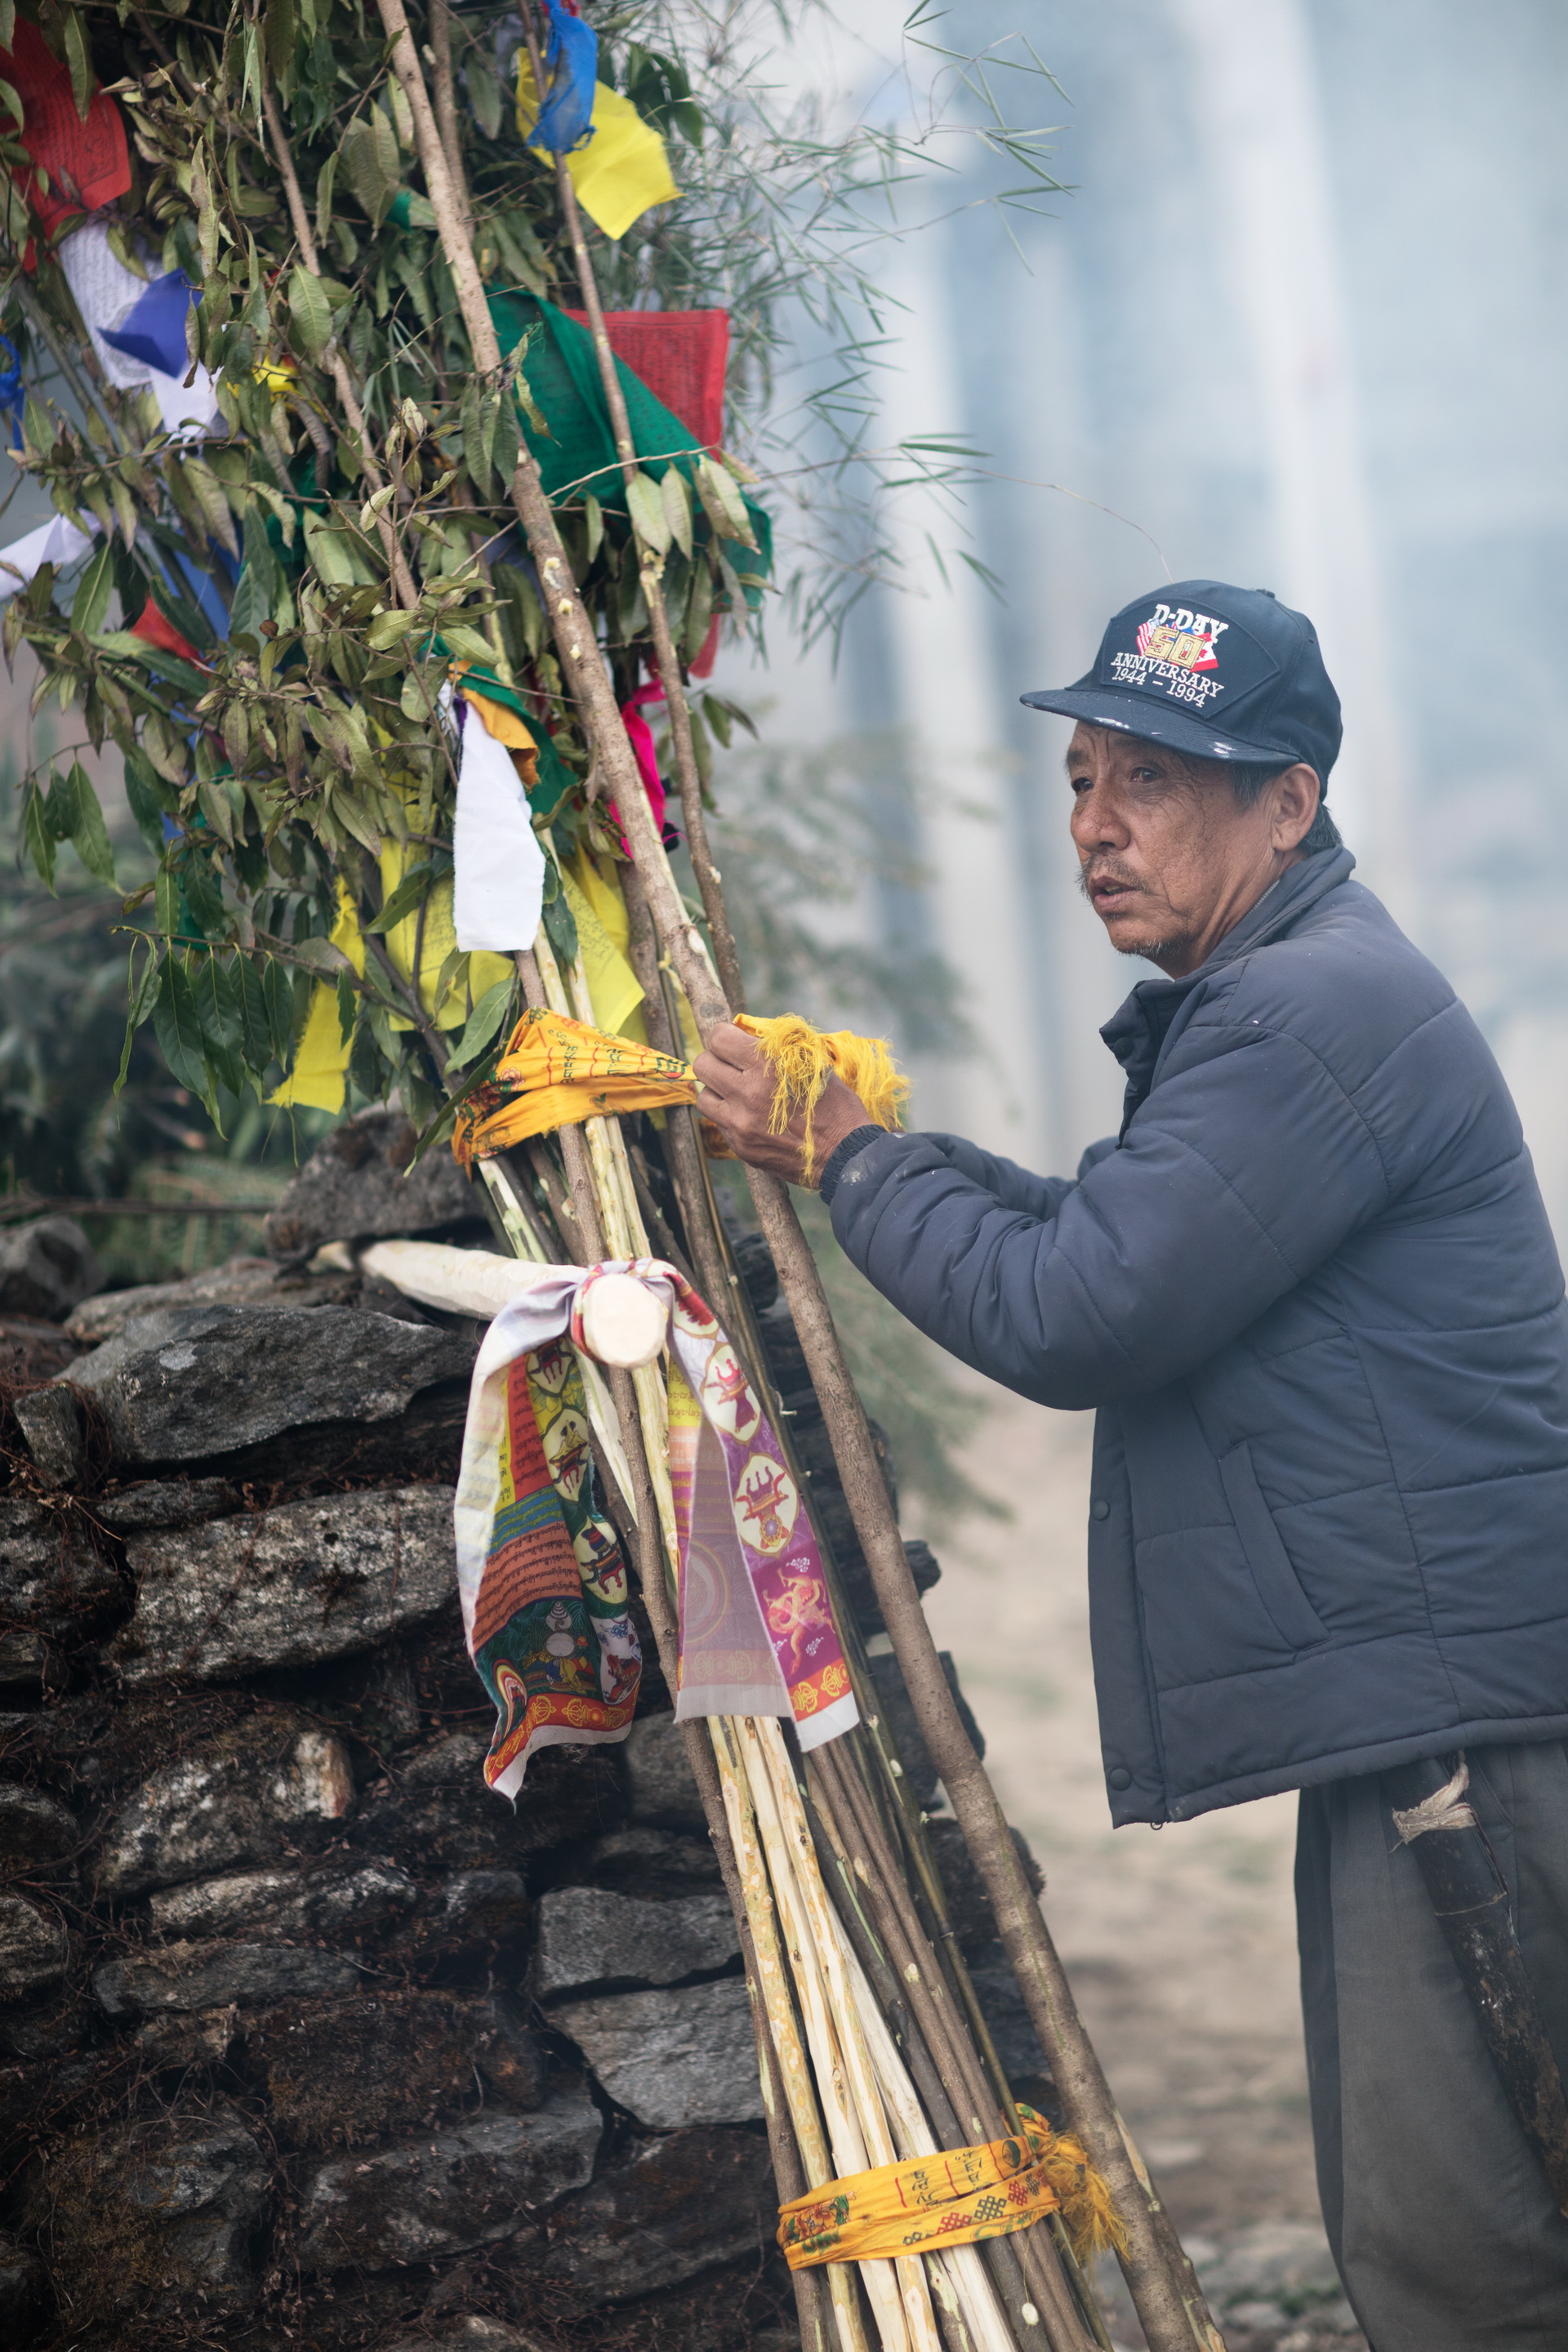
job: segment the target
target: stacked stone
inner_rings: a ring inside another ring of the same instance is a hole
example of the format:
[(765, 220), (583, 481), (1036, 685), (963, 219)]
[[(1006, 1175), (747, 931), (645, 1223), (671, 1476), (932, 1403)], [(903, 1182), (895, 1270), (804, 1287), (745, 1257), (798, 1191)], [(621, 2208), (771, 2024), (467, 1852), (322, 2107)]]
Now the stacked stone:
[[(490, 1717), (463, 1651), (451, 1538), (452, 1488), (477, 1328), (417, 1308), (308, 1255), (327, 1241), (414, 1230), (486, 1244), (465, 1186), (438, 1167), (403, 1181), (396, 1121), (376, 1113), (342, 1129), (295, 1184), (271, 1230), (278, 1255), (153, 1291), (89, 1297), (55, 1333), (57, 1385), (10, 1378), (0, 1506), (0, 2341), (81, 2346), (675, 2345), (712, 2350), (792, 2335), (748, 2006), (732, 1920), (657, 1666), (625, 1746), (545, 1749), (512, 1808), (481, 1780)], [(747, 1268), (825, 1519), (843, 1510), (764, 1270)], [(966, 1947), (983, 1962), (991, 1925), (940, 1822)], [(889, 1658), (876, 1664), (925, 1802), (936, 1792)], [(1009, 2066), (1028, 2077), (1039, 2059), (985, 1968)], [(868, 1633), (879, 1629), (851, 1536), (835, 1526)]]

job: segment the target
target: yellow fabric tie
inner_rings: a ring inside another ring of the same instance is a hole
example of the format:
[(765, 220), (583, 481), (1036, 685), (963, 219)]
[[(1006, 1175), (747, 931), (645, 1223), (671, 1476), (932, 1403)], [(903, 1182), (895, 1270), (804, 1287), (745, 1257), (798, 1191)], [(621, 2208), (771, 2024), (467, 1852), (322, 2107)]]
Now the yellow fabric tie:
[(923, 2250), (973, 2242), (1026, 2229), (1052, 2210), (1060, 2210), (1076, 2256), (1089, 2262), (1123, 2237), (1108, 2190), (1076, 2142), (1057, 2135), (1032, 2109), (1020, 2105), (1023, 2131), (998, 2140), (881, 2167), (834, 2181), (781, 2208), (777, 2241), (792, 2270), (825, 2263), (895, 2258)]
[[(623, 1036), (617, 1037), (543, 1009), (531, 1009), (512, 1034), (491, 1083), (475, 1089), (459, 1113), (453, 1138), (454, 1154), (464, 1166), (528, 1139), (589, 1118), (694, 1102), (700, 1094), (691, 1066)], [(805, 1110), (803, 1181), (809, 1182), (816, 1170), (811, 1113), (830, 1074), (837, 1074), (858, 1093), (875, 1124), (895, 1129), (910, 1082), (894, 1067), (887, 1043), (846, 1032), (822, 1033), (795, 1014), (760, 1020), (742, 1014), (738, 1024), (752, 1035), (776, 1073), (771, 1129), (782, 1133), (797, 1108)]]

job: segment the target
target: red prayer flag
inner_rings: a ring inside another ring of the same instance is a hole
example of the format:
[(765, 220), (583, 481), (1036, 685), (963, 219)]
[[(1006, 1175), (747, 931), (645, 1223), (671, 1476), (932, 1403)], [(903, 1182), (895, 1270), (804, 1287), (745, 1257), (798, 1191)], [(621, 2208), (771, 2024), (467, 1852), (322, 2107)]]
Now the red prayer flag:
[(207, 667), (203, 656), (167, 618), (149, 595), (141, 614), (129, 631), (150, 645), (181, 657), (199, 667)]
[(77, 111), (68, 67), (53, 56), (36, 26), (17, 16), (10, 51), (0, 50), (0, 76), (11, 82), (24, 104), (24, 125), (19, 137), (35, 165), (48, 175), (48, 191), (42, 189), (37, 172), (17, 176), (24, 194), (47, 235), (74, 212), (93, 212), (128, 192), (132, 182), (125, 130), (115, 101), (100, 90), (91, 99), (85, 122)]
[[(680, 311), (607, 311), (603, 316), (612, 351), (689, 430), (696, 440), (715, 454), (722, 438), (724, 390), (728, 352), (729, 313), (721, 309)], [(586, 314), (573, 310), (566, 314), (586, 327)]]

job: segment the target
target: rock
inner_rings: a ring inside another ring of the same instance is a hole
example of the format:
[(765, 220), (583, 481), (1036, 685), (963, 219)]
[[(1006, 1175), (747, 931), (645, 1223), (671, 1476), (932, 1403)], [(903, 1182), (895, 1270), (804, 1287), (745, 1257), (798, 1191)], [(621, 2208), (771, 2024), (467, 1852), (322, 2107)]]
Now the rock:
[(230, 2003), (220, 2008), (191, 2013), (174, 2011), (155, 2012), (131, 2036), (131, 2044), (145, 2066), (156, 2070), (216, 2065), (226, 2058), (238, 2031), (239, 2011), (237, 2004)]
[(368, 1990), (362, 1984), (357, 1996), (334, 2001), (289, 2002), (247, 2015), (244, 2029), (247, 2064), (265, 2084), (271, 2123), (286, 2140), (301, 2147), (351, 2146), (415, 2129), (438, 2113), (470, 2111), (480, 2102), (482, 2076), (485, 2105), (524, 2111), (539, 2108), (545, 2095), (546, 2068), (542, 2049), (520, 2009), (504, 1995), (426, 1990)]
[(1335, 2302), (1343, 2293), (1326, 2235), (1320, 2225), (1275, 2221), (1259, 2222), (1241, 2231), (1212, 2259), (1202, 2261), (1198, 2273), (1206, 2295), (1217, 2308), (1232, 2309), (1243, 2300), (1287, 2300), (1293, 2314), (1310, 2305)]
[(16, 1493), (0, 1493), (0, 1685), (39, 1682), (53, 1653), (100, 1631), (110, 1612), (123, 1605), (123, 1588), (117, 1573), (94, 1550), (85, 1521), (77, 1511), (48, 1508)]
[(94, 1516), (113, 1533), (122, 1537), (186, 1528), (211, 1518), (231, 1516), (244, 1507), (244, 1497), (239, 1486), (227, 1480), (213, 1476), (163, 1481), (148, 1481), (94, 1496), (92, 1506)]
[[(869, 1639), (887, 1630), (868, 1565), (856, 1541), (852, 1549), (835, 1553), (847, 1602), (863, 1633)], [(922, 1594), (930, 1591), (941, 1579), (941, 1567), (930, 1547), (924, 1540), (905, 1538), (904, 1550), (917, 1591)]]
[(770, 2244), (776, 2223), (776, 2195), (765, 2137), (738, 2129), (682, 2131), (633, 2143), (609, 2163), (592, 2186), (556, 2210), (546, 2242), (543, 2231), (519, 2245), (518, 2268), (568, 2286), (579, 2306), (590, 2308), (671, 2287), (721, 2263), (755, 2256), (758, 2246)]
[(538, 1902), (539, 1935), (531, 1985), (540, 1999), (575, 1988), (617, 1981), (658, 1986), (722, 1969), (740, 1953), (740, 1943), (727, 1895), (721, 1892), (650, 1902), (586, 1885), (548, 1891)]
[(550, 2022), (580, 2048), (605, 2093), (647, 2126), (661, 2131), (696, 2124), (749, 2121), (764, 2116), (749, 1998), (742, 1979), (728, 1979), (679, 1990), (627, 1992), (561, 2004), (550, 2010)]
[(36, 1468), (46, 1485), (55, 1488), (69, 1487), (80, 1477), (85, 1463), (85, 1439), (79, 1406), (68, 1387), (49, 1385), (16, 1398), (12, 1408)]
[(663, 1830), (635, 1826), (610, 1832), (595, 1843), (572, 1868), (571, 1882), (652, 1900), (664, 1900), (700, 1890), (722, 1887), (722, 1876), (717, 1856), (708, 1838), (683, 1837)]
[(81, 1831), (72, 1811), (58, 1800), (39, 1790), (16, 1783), (0, 1783), (0, 1857), (8, 1863), (51, 1864), (71, 1856), (81, 1843)]
[(89, 1392), (103, 1418), (116, 1461), (133, 1464), (176, 1464), (233, 1454), (289, 1431), (318, 1423), (374, 1423), (402, 1413), (418, 1391), (445, 1381), (467, 1379), (475, 1353), (470, 1344), (446, 1332), (343, 1307), (290, 1308), (212, 1306), (162, 1310), (131, 1320), (121, 1334), (71, 1366), (71, 1383)]
[(481, 1216), (469, 1184), (447, 1150), (431, 1150), (405, 1175), (416, 1139), (415, 1130), (401, 1110), (372, 1110), (347, 1120), (329, 1135), (290, 1182), (265, 1226), (268, 1249), (282, 1259), (307, 1255), (327, 1240), (414, 1234)]
[(167, 1532), (130, 1538), (126, 1554), (138, 1585), (134, 1616), (117, 1636), (110, 1654), (130, 1685), (177, 1678), (223, 1680), (274, 1666), (311, 1664), (371, 1647), (401, 1627), (432, 1615), (457, 1591), (451, 1487), (418, 1486), (353, 1493), (293, 1503), (259, 1515), (208, 1521), (184, 1533)]
[(80, 1350), (58, 1325), (32, 1318), (0, 1316), (0, 1381), (15, 1393), (37, 1383), (54, 1380), (63, 1373)]
[(108, 1825), (97, 1879), (100, 1895), (122, 1898), (276, 1856), (287, 1839), (296, 1843), (315, 1823), (341, 1822), (353, 1807), (354, 1792), (349, 1753), (342, 1741), (289, 1710), (265, 1710), (245, 1717), (151, 1776)]
[(539, 2339), (528, 2336), (500, 2321), (485, 2315), (468, 2313), (434, 2324), (418, 2333), (401, 2336), (383, 2352), (543, 2352)]
[(61, 1321), (79, 1302), (100, 1286), (103, 1273), (82, 1227), (66, 1215), (48, 1215), (24, 1225), (0, 1230), (0, 1313)]
[(515, 1871), (492, 1869), (460, 1872), (450, 1876), (441, 1888), (438, 1907), (434, 1916), (437, 1931), (443, 1937), (457, 1937), (464, 1943), (515, 1941), (525, 1932), (531, 1913), (524, 1878)]
[[(934, 1801), (940, 1779), (928, 1753), (897, 1659), (890, 1654), (873, 1655), (869, 1661), (881, 1708), (905, 1771), (910, 1775), (918, 1805), (927, 1810)], [(984, 1758), (985, 1740), (960, 1689), (956, 1670), (950, 1653), (938, 1653), (950, 1688), (977, 1754)]]
[(270, 2206), (268, 2167), (261, 2148), (236, 2115), (225, 2109), (174, 2110), (163, 2116), (85, 2136), (58, 2147), (43, 2168), (30, 2201), (49, 2228), (58, 2277), (68, 2283), (74, 2329), (118, 2311), (163, 2312), (188, 2297), (231, 2307), (252, 2298), (258, 2284), (251, 2261), (252, 2242)]
[(69, 1941), (64, 1921), (57, 1911), (14, 1893), (0, 1894), (0, 2000), (18, 2001), (62, 1979), (69, 1958)]
[(359, 1286), (353, 1274), (320, 1274), (291, 1271), (269, 1257), (240, 1257), (180, 1280), (99, 1293), (76, 1308), (67, 1320), (66, 1333), (84, 1346), (94, 1347), (120, 1335), (131, 1319), (159, 1310), (212, 1304), (308, 1307), (353, 1303)]
[(672, 1830), (689, 1830), (706, 1833), (706, 1820), (679, 1727), (671, 1713), (641, 1717), (634, 1720), (621, 1751), (628, 1790), (631, 1821)]
[(315, 2168), (301, 2182), (300, 2268), (308, 2274), (354, 2264), (373, 2270), (457, 2253), (502, 2240), (516, 2231), (523, 2208), (542, 2209), (590, 2179), (602, 2121), (584, 2087), (575, 2084), (557, 2091), (545, 2105), (527, 2116), (484, 2116), (461, 2126), (382, 2149), (367, 2160), (336, 2159)]
[(741, 1282), (747, 1293), (754, 1313), (761, 1316), (773, 1307), (779, 1295), (778, 1276), (767, 1243), (760, 1233), (731, 1234), (730, 1237), (731, 1251)]
[(100, 1966), (91, 1976), (91, 1992), (110, 2018), (171, 2011), (205, 2011), (229, 2005), (310, 2000), (353, 1991), (363, 1980), (361, 1972), (347, 1956), (309, 1947), (202, 1941), (175, 1943)]
[[(957, 1821), (948, 1817), (938, 1817), (928, 1822), (927, 1832), (946, 1895), (949, 1917), (964, 1958), (973, 1960), (987, 1957), (997, 1935), (993, 1909)], [(1015, 1827), (1009, 1832), (1030, 1891), (1037, 1896), (1044, 1889), (1045, 1878), (1022, 1832)]]
[(416, 1905), (418, 1889), (407, 1874), (393, 1864), (371, 1863), (353, 1870), (321, 1870), (306, 1875), (296, 1870), (280, 1868), (237, 1873), (155, 1892), (148, 1905), (153, 1927), (163, 1935), (178, 1937), (231, 1936), (245, 1928), (264, 1927), (279, 1936), (363, 1935), (379, 1930)]
[(488, 1741), (469, 1733), (451, 1734), (403, 1764), (397, 1787), (383, 1784), (365, 1792), (349, 1834), (355, 1846), (394, 1855), (423, 1876), (440, 1872), (515, 1869), (523, 1855), (588, 1837), (616, 1823), (624, 1804), (613, 1748), (563, 1746), (545, 1749), (532, 1761), (514, 1806), (497, 1796), (483, 1781), (481, 1769)]
[(12, 2347), (21, 2347), (39, 2331), (47, 2315), (50, 2301), (47, 2276), (41, 2261), (7, 2233), (0, 2231), (0, 2341)]

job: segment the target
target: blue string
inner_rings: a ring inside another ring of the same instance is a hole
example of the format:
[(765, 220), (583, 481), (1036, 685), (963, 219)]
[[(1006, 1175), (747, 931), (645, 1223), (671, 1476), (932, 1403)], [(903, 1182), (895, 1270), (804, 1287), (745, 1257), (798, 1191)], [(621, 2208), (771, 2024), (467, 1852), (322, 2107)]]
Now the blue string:
[(20, 419), (25, 396), (19, 356), (13, 343), (5, 335), (0, 335), (0, 345), (9, 356), (10, 366), (0, 373), (0, 410), (9, 414), (11, 421), (11, 446), (19, 450), (23, 445)]

